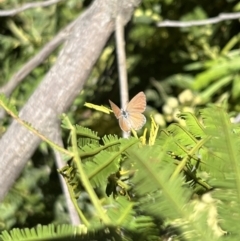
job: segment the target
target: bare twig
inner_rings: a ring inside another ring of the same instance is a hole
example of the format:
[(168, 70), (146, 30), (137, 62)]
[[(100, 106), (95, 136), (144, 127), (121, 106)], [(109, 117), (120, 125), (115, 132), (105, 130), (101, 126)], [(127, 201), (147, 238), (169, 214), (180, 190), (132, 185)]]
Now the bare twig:
[(165, 20), (165, 21), (157, 23), (157, 27), (175, 27), (184, 28), (189, 27), (206, 25), (210, 24), (214, 24), (219, 23), (219, 22), (228, 20), (239, 19), (240, 17), (240, 13), (238, 12), (236, 13), (222, 13), (220, 14), (216, 17), (210, 18), (203, 20), (196, 20), (184, 22), (180, 21)]
[[(125, 46), (124, 33), (124, 26), (121, 14), (118, 14), (116, 18), (115, 34), (116, 38), (117, 56), (118, 62), (119, 82), (120, 89), (121, 103), (121, 108), (125, 108), (129, 100), (128, 89), (128, 82), (127, 78), (126, 61)], [(123, 137), (127, 138), (129, 135), (129, 133), (125, 132), (122, 133)]]
[[(60, 181), (64, 195), (66, 199), (67, 207), (69, 215), (71, 222), (72, 225), (78, 225), (80, 224), (80, 220), (76, 210), (74, 206), (70, 197), (68, 189), (66, 184), (62, 176), (60, 175), (59, 174)], [(58, 169), (61, 169), (65, 164), (62, 157), (61, 153), (54, 149), (54, 151), (55, 161)], [(63, 147), (63, 144), (61, 136), (61, 132), (59, 126), (56, 125), (55, 136), (55, 143), (62, 147)]]
[(0, 10), (0, 17), (12, 16), (17, 14), (28, 9), (40, 7), (46, 7), (57, 3), (61, 1), (64, 1), (62, 0), (47, 0), (49, 1), (38, 2), (34, 2), (25, 4), (22, 6), (14, 9), (8, 10)]
[(60, 44), (66, 40), (70, 31), (75, 23), (75, 21), (73, 21), (66, 27), (57, 34), (51, 41), (46, 44), (38, 54), (31, 59), (16, 73), (14, 75), (4, 86), (0, 88), (0, 93), (4, 93), (6, 96), (10, 96), (11, 94), (18, 85), (32, 70), (43, 62)]

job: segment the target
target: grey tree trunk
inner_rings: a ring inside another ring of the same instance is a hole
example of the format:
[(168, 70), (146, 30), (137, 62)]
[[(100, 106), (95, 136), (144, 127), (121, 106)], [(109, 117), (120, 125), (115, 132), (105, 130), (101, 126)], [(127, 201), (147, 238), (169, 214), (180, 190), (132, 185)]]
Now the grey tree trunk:
[[(69, 38), (59, 56), (55, 64), (47, 74), (41, 83), (20, 112), (20, 117), (24, 120), (28, 122), (47, 137), (54, 141), (56, 137), (54, 131), (59, 123), (59, 115), (67, 110), (81, 90), (101, 52), (109, 37), (114, 30), (115, 24), (115, 18), (118, 13), (122, 14), (125, 24), (129, 21), (135, 7), (139, 4), (140, 0), (95, 0), (91, 6), (78, 19)], [(0, 141), (0, 200), (2, 200), (14, 182), (21, 172), (27, 161), (36, 149), (40, 142), (39, 138), (14, 121), (9, 128)]]

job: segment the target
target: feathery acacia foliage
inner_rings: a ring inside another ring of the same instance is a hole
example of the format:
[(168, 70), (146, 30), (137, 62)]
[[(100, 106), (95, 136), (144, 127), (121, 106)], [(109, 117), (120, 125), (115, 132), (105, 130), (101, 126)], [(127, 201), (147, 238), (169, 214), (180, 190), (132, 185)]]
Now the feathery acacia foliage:
[[(165, 233), (169, 230), (168, 236), (175, 240), (237, 240), (239, 236), (239, 221), (240, 185), (239, 178), (240, 174), (239, 159), (239, 125), (230, 123), (230, 118), (222, 107), (210, 106), (201, 110), (199, 115), (188, 113), (183, 113), (178, 116), (185, 121), (185, 126), (178, 124), (172, 124), (166, 130), (161, 130), (154, 143), (155, 132), (151, 130), (151, 145), (144, 144), (137, 138), (122, 139), (111, 135), (101, 138), (89, 129), (72, 125), (67, 117), (63, 118), (62, 127), (70, 131), (69, 136), (68, 152), (71, 157), (64, 168), (58, 171), (63, 175), (68, 187), (71, 197), (85, 228), (87, 233), (93, 235), (107, 228), (115, 231), (111, 234), (117, 236), (116, 240), (162, 240)], [(4, 232), (1, 236), (2, 240), (24, 240), (28, 238), (35, 240), (36, 233), (23, 231), (24, 235), (16, 236), (22, 230), (16, 230), (14, 234)], [(81, 208), (80, 200), (82, 195), (87, 195), (92, 205), (92, 212), (87, 214)], [(11, 106), (6, 105), (6, 101), (1, 100), (2, 106), (11, 112)], [(60, 238), (62, 234), (55, 236)]]

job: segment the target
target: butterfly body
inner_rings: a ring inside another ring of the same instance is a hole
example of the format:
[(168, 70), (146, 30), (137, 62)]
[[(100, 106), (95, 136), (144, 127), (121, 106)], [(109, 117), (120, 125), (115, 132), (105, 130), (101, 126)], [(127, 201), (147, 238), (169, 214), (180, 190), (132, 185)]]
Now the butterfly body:
[(115, 104), (111, 101), (109, 100), (112, 109), (115, 115), (119, 122), (120, 127), (124, 132), (128, 132), (132, 129), (137, 130), (141, 129), (146, 122), (146, 118), (145, 117), (142, 113), (145, 111), (146, 107), (146, 97), (144, 93), (143, 92), (139, 92), (136, 96), (134, 96), (128, 104), (127, 103), (126, 109), (121, 109)]
[(121, 116), (127, 119), (129, 117), (129, 113), (126, 111), (122, 109), (121, 110)]

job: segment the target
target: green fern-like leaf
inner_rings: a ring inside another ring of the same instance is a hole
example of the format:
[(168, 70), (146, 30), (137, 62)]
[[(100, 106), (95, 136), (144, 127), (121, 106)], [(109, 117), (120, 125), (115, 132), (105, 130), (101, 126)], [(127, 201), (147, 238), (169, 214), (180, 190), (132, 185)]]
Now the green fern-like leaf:
[(51, 224), (47, 226), (38, 225), (36, 228), (30, 228), (32, 229), (27, 228), (23, 229), (14, 229), (9, 232), (5, 231), (4, 230), (0, 236), (0, 238), (4, 241), (28, 241), (53, 240), (58, 238), (59, 239), (68, 237), (69, 240), (79, 240), (79, 236), (83, 235), (87, 233), (87, 230), (85, 226), (80, 226), (76, 227), (69, 225), (63, 225), (55, 226)]
[(184, 112), (179, 115), (179, 119), (180, 118), (184, 120), (185, 120), (186, 126), (186, 127), (189, 131), (195, 138), (199, 138), (203, 139), (206, 136), (205, 131), (205, 127), (203, 125), (196, 116), (192, 113), (188, 112)]
[(99, 186), (106, 185), (107, 180), (109, 175), (118, 171), (119, 168), (120, 156), (118, 152), (113, 152), (101, 151), (99, 154), (94, 157), (93, 161), (92, 161), (85, 163), (84, 167), (87, 174), (94, 188)]
[(133, 221), (134, 217), (136, 214), (134, 210), (134, 204), (133, 202), (129, 202), (125, 197), (121, 197), (120, 195), (114, 203), (112, 203), (112, 207), (108, 209), (107, 213), (111, 219), (111, 220), (115, 220), (115, 223), (117, 226), (128, 227), (131, 222)]
[(157, 139), (156, 143), (161, 147), (162, 153), (166, 153), (169, 155), (164, 159), (168, 158), (168, 162), (175, 163), (179, 168), (178, 172), (185, 170), (190, 170), (198, 166), (200, 160), (198, 156), (199, 151), (202, 147), (202, 141), (197, 139), (186, 129), (178, 125), (171, 125), (166, 131), (162, 131), (159, 138)]
[(103, 150), (104, 150), (104, 147), (102, 146), (98, 143), (91, 143), (90, 145), (90, 143), (83, 146), (80, 146), (79, 151), (79, 155), (82, 160), (82, 161), (86, 162), (88, 161), (92, 161), (95, 155), (96, 155)]
[[(76, 134), (81, 137), (78, 140), (78, 142), (79, 146), (83, 146), (87, 144), (93, 143), (97, 143), (100, 139), (97, 134), (97, 133), (93, 131), (88, 128), (83, 127), (78, 125), (75, 126), (76, 132)], [(73, 126), (70, 121), (67, 115), (63, 114), (62, 117), (62, 122), (61, 127), (68, 130), (72, 130), (73, 128)]]
[(167, 163), (158, 159), (152, 154), (156, 152), (152, 150), (159, 147), (155, 146), (153, 147), (146, 147), (136, 152), (134, 149), (127, 150), (128, 156), (136, 161), (136, 167), (138, 170), (132, 181), (134, 184), (134, 189), (139, 197), (139, 209), (143, 212), (169, 220), (173, 225), (181, 230), (181, 236), (188, 240), (216, 240), (211, 229), (206, 224), (207, 210), (202, 210), (201, 215), (193, 217), (195, 207), (191, 201), (190, 203), (191, 192), (184, 183), (185, 183), (183, 176), (179, 175), (172, 178), (171, 177), (176, 167), (171, 163)]
[(132, 231), (140, 234), (140, 235), (137, 240), (157, 240), (159, 239), (159, 235), (157, 232), (157, 228), (155, 223), (154, 225), (154, 221), (152, 217), (137, 214), (136, 203), (133, 202), (129, 200), (124, 197), (121, 196), (117, 198), (115, 202), (111, 204), (111, 208), (108, 209), (107, 213), (111, 219), (112, 220), (114, 220), (115, 225), (120, 227), (128, 231)]
[(100, 143), (96, 143), (96, 142), (89, 144), (83, 145), (85, 146), (80, 146), (80, 157), (85, 161), (87, 161), (92, 160), (93, 156), (97, 154), (103, 150), (112, 151), (118, 151), (120, 142), (117, 136), (114, 136), (110, 135), (102, 138), (104, 145), (100, 145)]
[(80, 137), (85, 137), (96, 140), (100, 140), (100, 139), (97, 134), (97, 133), (93, 131), (88, 128), (77, 125), (76, 126), (76, 131), (77, 135), (82, 136)]
[(112, 151), (119, 151), (119, 146), (120, 142), (118, 136), (114, 135), (106, 135), (108, 136), (104, 136), (102, 139), (103, 142), (106, 150), (111, 152)]
[[(224, 230), (228, 231), (234, 235), (239, 234), (240, 224), (238, 220), (240, 220), (240, 161), (240, 146), (239, 129), (239, 125), (233, 124), (230, 122), (230, 118), (222, 107), (212, 106), (201, 111), (206, 127), (206, 133), (211, 136), (211, 140), (205, 144), (209, 150), (210, 149), (213, 155), (208, 155), (207, 161), (212, 163), (209, 167), (209, 172), (214, 178), (210, 179), (210, 184), (218, 189), (214, 192), (214, 196), (221, 200), (220, 209), (220, 213)], [(230, 212), (232, 214), (231, 218), (227, 218)], [(207, 158), (206, 154), (205, 158)]]
[[(196, 144), (198, 141), (187, 129), (180, 125), (176, 124), (172, 124), (167, 129), (169, 132), (174, 138), (175, 142), (179, 145), (183, 146), (187, 149), (189, 149), (196, 145)], [(195, 125), (196, 127), (196, 124)]]
[(107, 178), (112, 174), (117, 172), (120, 168), (120, 164), (121, 156), (124, 152), (127, 149), (138, 142), (135, 138), (131, 138), (126, 140), (124, 139), (118, 140), (116, 136), (113, 136), (109, 137), (105, 137), (104, 140), (104, 144), (109, 147), (117, 144), (121, 143), (120, 149), (116, 152), (111, 151), (111, 152), (104, 150), (95, 155), (92, 161), (89, 161), (85, 163), (84, 167), (87, 174), (94, 188), (95, 187), (105, 184), (106, 187), (106, 184)]

